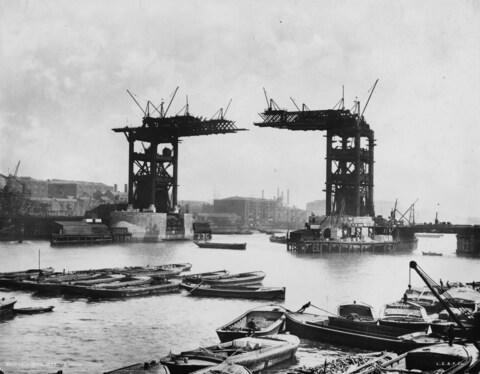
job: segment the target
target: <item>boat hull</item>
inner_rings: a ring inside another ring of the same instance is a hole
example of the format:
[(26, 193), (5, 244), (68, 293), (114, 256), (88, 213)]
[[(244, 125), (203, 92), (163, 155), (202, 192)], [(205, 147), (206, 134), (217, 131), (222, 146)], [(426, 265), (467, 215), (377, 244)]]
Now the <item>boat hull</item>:
[[(221, 363), (227, 359), (228, 363), (241, 365), (254, 372), (266, 369), (279, 363), (287, 360), (293, 358), (300, 342), (298, 337), (290, 335), (274, 335), (270, 337), (250, 337), (239, 339), (194, 351), (184, 352), (179, 355), (170, 355), (160, 360), (162, 364), (166, 365), (172, 374), (187, 374), (202, 369), (212, 367)], [(218, 353), (227, 351), (232, 352), (227, 356)]]
[(192, 296), (210, 297), (231, 298), (258, 299), (264, 299), (268, 300), (283, 299), (285, 298), (285, 287), (238, 287), (234, 288), (210, 286), (196, 285), (190, 285), (181, 283), (181, 287), (189, 291)]
[(218, 249), (243, 250), (247, 249), (246, 248), (246, 243), (225, 243), (205, 242), (195, 242), (195, 243), (199, 248)]
[(258, 284), (262, 282), (266, 275), (263, 271), (255, 271), (253, 272), (241, 273), (237, 274), (233, 274), (219, 277), (215, 279), (205, 279), (202, 281), (204, 284), (215, 285), (215, 286), (220, 285), (228, 286), (229, 285), (251, 285)]
[(221, 342), (225, 342), (248, 336), (255, 336), (259, 337), (277, 334), (282, 331), (285, 321), (285, 315), (283, 310), (281, 307), (273, 306), (262, 307), (264, 306), (250, 310), (226, 324), (216, 330), (218, 336)]
[(402, 339), (398, 337), (403, 333), (409, 333), (404, 331), (383, 326), (378, 326), (367, 323), (349, 321), (345, 321), (344, 326), (333, 326), (316, 324), (305, 322), (295, 317), (294, 313), (286, 313), (286, 330), (293, 334), (303, 338), (335, 344), (371, 350), (384, 350), (402, 353), (412, 349), (436, 343), (438, 339), (425, 339), (416, 341), (411, 339)]
[(35, 307), (19, 308), (15, 308), (14, 311), (17, 314), (25, 314), (29, 315), (34, 314), (38, 314), (52, 312), (54, 308), (54, 306), (49, 306), (47, 307)]

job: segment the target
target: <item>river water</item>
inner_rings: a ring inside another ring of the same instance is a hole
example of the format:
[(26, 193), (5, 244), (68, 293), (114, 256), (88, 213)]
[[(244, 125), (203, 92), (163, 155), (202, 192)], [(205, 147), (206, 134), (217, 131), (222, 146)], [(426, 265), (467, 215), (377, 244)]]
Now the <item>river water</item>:
[[(267, 274), (263, 285), (287, 287), (285, 307), (296, 310), (307, 301), (332, 312), (339, 303), (356, 300), (368, 303), (378, 311), (383, 304), (400, 299), (409, 282), (409, 260), (415, 260), (434, 279), (466, 281), (479, 280), (480, 259), (456, 257), (456, 236), (448, 235), (438, 238), (419, 238), (418, 248), (412, 252), (389, 254), (355, 253), (300, 255), (287, 252), (284, 245), (270, 242), (266, 234), (215, 236), (214, 241), (247, 242), (247, 251), (200, 249), (191, 242), (134, 243), (87, 247), (51, 248), (48, 242), (0, 243), (0, 272), (37, 268), (39, 251), (41, 267), (54, 267), (57, 271), (183, 262), (193, 263), (192, 272), (199, 272), (226, 269), (232, 272), (263, 270)], [(42, 315), (18, 316), (0, 322), (0, 368), (6, 373), (52, 373), (62, 369), (64, 373), (98, 373), (132, 363), (157, 359), (171, 351), (175, 352), (217, 343), (216, 328), (251, 308), (260, 305), (262, 301), (191, 297), (184, 293), (154, 296), (115, 301), (93, 302), (83, 299), (48, 298), (35, 296), (30, 293), (0, 289), (0, 296), (15, 296), (18, 300), (16, 307), (55, 305), (54, 312)], [(324, 344), (302, 341), (295, 360), (271, 371), (283, 370), (296, 365), (319, 365), (348, 351)], [(424, 285), (419, 277), (412, 272), (412, 285)], [(443, 256), (422, 256), (422, 251), (442, 252)]]

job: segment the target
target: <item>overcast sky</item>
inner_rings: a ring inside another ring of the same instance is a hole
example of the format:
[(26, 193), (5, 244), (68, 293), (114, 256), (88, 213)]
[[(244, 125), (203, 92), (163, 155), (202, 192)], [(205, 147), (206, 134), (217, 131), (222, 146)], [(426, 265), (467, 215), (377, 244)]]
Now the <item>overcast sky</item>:
[(81, 1), (0, 1), (0, 173), (8, 173), (21, 160), (20, 175), (43, 179), (56, 178), (95, 181), (123, 185), (127, 180), (127, 143), (123, 136), (110, 131), (115, 127), (140, 125), (141, 113), (125, 92), (128, 87), (144, 102), (149, 99), (156, 103), (168, 98), (178, 84), (180, 89), (171, 112), (180, 110), (188, 93), (192, 115), (210, 116), (233, 97), (228, 117), (250, 131), (234, 135), (187, 138), (180, 144), (179, 198), (203, 200), (236, 195), (272, 197), (278, 188), (290, 191), (291, 201), (302, 208), (307, 201), (324, 198), (325, 166), (325, 141), (322, 133), (255, 128), (253, 124), (265, 107), (262, 86), (283, 107), (292, 109), (290, 96), (314, 109), (330, 109), (341, 97), (341, 86), (345, 84), (346, 102), (349, 108), (357, 95), (363, 104), (375, 79), (381, 79), (365, 114), (376, 136), (375, 198), (379, 200), (398, 200), (404, 209), (418, 197), (417, 210), (431, 214), (439, 204), (442, 219), (454, 221), (480, 215), (480, 149), (480, 2), (476, 1), (225, 1)]

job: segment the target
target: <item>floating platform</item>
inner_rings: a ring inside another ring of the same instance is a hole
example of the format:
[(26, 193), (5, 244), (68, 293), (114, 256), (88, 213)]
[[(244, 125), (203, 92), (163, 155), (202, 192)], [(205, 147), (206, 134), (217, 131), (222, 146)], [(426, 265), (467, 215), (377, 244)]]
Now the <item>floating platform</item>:
[(335, 252), (339, 253), (346, 252), (388, 252), (412, 250), (417, 247), (417, 240), (405, 241), (355, 241), (357, 242), (338, 240), (306, 240), (304, 241), (287, 241), (287, 250), (289, 251), (301, 253), (326, 253)]

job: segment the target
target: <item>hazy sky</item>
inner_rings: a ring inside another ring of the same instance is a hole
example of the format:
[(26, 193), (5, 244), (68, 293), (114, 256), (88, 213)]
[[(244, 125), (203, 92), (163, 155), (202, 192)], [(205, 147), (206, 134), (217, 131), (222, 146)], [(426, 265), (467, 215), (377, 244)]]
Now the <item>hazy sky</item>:
[(128, 88), (144, 101), (167, 99), (176, 86), (181, 86), (171, 112), (180, 110), (188, 93), (192, 115), (210, 116), (233, 97), (228, 117), (251, 131), (234, 135), (187, 138), (180, 144), (179, 199), (207, 199), (232, 195), (260, 196), (262, 188), (270, 198), (278, 189), (290, 189), (291, 202), (303, 208), (307, 201), (324, 198), (325, 166), (325, 141), (322, 133), (255, 128), (253, 124), (265, 107), (262, 86), (282, 106), (292, 109), (290, 96), (314, 109), (331, 108), (341, 96), (341, 85), (345, 85), (347, 107), (351, 106), (356, 95), (364, 103), (374, 79), (381, 79), (365, 114), (376, 136), (375, 197), (380, 200), (398, 200), (405, 208), (418, 197), (417, 210), (431, 214), (439, 203), (441, 218), (452, 221), (470, 216), (480, 216), (480, 149), (480, 1), (470, 1), (209, 1), (81, 1), (0, 1), (0, 172), (12, 171), (18, 160), (22, 161), (19, 174), (39, 178), (58, 178), (95, 181), (123, 185), (127, 180), (127, 143), (122, 134), (114, 134), (110, 129), (126, 125), (140, 125), (141, 113), (124, 91)]

